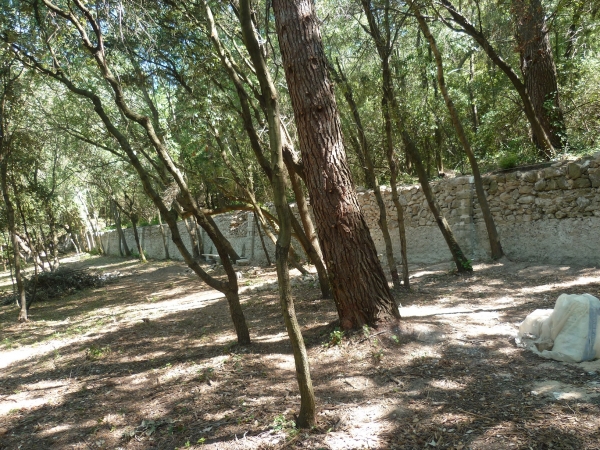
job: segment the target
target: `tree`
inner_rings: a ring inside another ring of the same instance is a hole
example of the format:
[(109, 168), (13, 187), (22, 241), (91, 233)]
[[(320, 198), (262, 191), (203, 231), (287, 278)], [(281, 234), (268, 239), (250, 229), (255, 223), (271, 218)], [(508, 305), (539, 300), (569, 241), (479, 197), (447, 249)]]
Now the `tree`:
[(441, 0), (441, 3), (450, 14), (453, 20), (460, 26), (462, 30), (476, 41), (486, 53), (492, 62), (500, 68), (505, 74), (513, 85), (523, 103), (524, 110), (531, 127), (534, 139), (538, 146), (543, 157), (549, 159), (553, 156), (555, 150), (547, 130), (544, 127), (538, 115), (527, 90), (527, 86), (518, 76), (512, 68), (500, 55), (484, 34), (481, 28), (477, 29), (449, 0)]
[(18, 79), (23, 72), (16, 67), (14, 59), (5, 54), (0, 54), (0, 61), (0, 90), (0, 185), (6, 210), (8, 227), (13, 251), (13, 259), (20, 309), (18, 321), (28, 321), (26, 293), (21, 270), (21, 260), (16, 225), (15, 209), (9, 192), (8, 173), (9, 162), (14, 144), (13, 140), (14, 136), (13, 122), (17, 122), (12, 106), (15, 102), (10, 101), (19, 98), (15, 88)]
[[(79, 0), (74, 0), (73, 10), (60, 8), (49, 0), (43, 0), (44, 7), (67, 25), (66, 30), (78, 38), (78, 51), (84, 50), (84, 58), (91, 62), (97, 72), (92, 72), (92, 80), (96, 75), (97, 87), (107, 84), (110, 90), (108, 97), (118, 111), (117, 116), (129, 127), (133, 125), (143, 132), (148, 148), (140, 148), (140, 157), (126, 134), (116, 124), (99, 93), (78, 84), (63, 67), (55, 52), (60, 49), (68, 62), (72, 56), (71, 51), (61, 47), (53, 48), (50, 42), (47, 26), (39, 9), (35, 15), (35, 30), (46, 38), (44, 47), (49, 48), (48, 54), (42, 55), (52, 61), (49, 67), (17, 44), (12, 44), (13, 53), (23, 64), (60, 83), (73, 93), (93, 106), (96, 116), (120, 148), (120, 157), (125, 156), (138, 175), (146, 193), (169, 226), (172, 238), (189, 267), (210, 286), (224, 293), (227, 300), (239, 344), (250, 344), (250, 338), (244, 315), (239, 300), (237, 277), (229, 258), (231, 246), (223, 238), (214, 225), (199, 207), (189, 190), (182, 174), (175, 164), (168, 150), (166, 143), (161, 140), (149, 117), (130, 106), (130, 100), (124, 91), (122, 82), (113, 72), (105, 46), (104, 28), (99, 17)], [(215, 244), (227, 276), (227, 281), (218, 280), (208, 275), (188, 251), (183, 243), (177, 225), (178, 214), (173, 204), (192, 214)], [(154, 158), (150, 157), (148, 150), (154, 151)], [(35, 47), (35, 40), (31, 38), (34, 42), (26, 43)], [(41, 8), (43, 4), (36, 4), (35, 8)]]
[(414, 0), (409, 0), (409, 5), (416, 18), (424, 36), (428, 41), (436, 62), (437, 70), (437, 80), (455, 129), (457, 135), (469, 160), (473, 174), (475, 187), (488, 235), (492, 259), (498, 259), (503, 256), (503, 252), (500, 242), (499, 236), (489, 206), (484, 189), (479, 167), (470, 143), (449, 93), (445, 82), (442, 58), (435, 39), (430, 30), (429, 27), (418, 6)]
[[(398, 102), (392, 76), (390, 60), (392, 54), (393, 42), (390, 25), (389, 14), (390, 7), (389, 0), (385, 0), (384, 16), (383, 21), (384, 28), (383, 33), (376, 17), (370, 0), (362, 0), (362, 5), (368, 21), (369, 26), (366, 30), (372, 37), (375, 43), (380, 60), (382, 76), (382, 108), (385, 125), (388, 161), (392, 172), (392, 181), (397, 175), (396, 164), (393, 157), (392, 126), (392, 116), (395, 120), (395, 125), (400, 134), (407, 155), (412, 163), (417, 174), (425, 197), (430, 209), (454, 259), (458, 272), (467, 272), (472, 271), (472, 267), (455, 238), (450, 226), (442, 213), (429, 183), (429, 178), (421, 157), (413, 138), (409, 132)], [(398, 211), (401, 207), (396, 190), (395, 201)]]
[(332, 85), (328, 78), (326, 62), (313, 3), (309, 0), (280, 1), (276, 0), (273, 4), (280, 50), (295, 119), (304, 166), (307, 186), (310, 193), (320, 244), (328, 271), (342, 329), (358, 328), (366, 324), (373, 326), (399, 319), (400, 315), (396, 304), (391, 294), (366, 223), (360, 210), (345, 155), (339, 115)]
[[(558, 150), (563, 148), (567, 137), (562, 108), (560, 104), (557, 80), (557, 73), (549, 38), (549, 32), (546, 22), (545, 11), (540, 0), (512, 0), (512, 10), (515, 26), (517, 46), (520, 57), (520, 65), (525, 85), (535, 113), (548, 136), (553, 147)], [(539, 148), (543, 144), (536, 135), (533, 135), (534, 142)]]

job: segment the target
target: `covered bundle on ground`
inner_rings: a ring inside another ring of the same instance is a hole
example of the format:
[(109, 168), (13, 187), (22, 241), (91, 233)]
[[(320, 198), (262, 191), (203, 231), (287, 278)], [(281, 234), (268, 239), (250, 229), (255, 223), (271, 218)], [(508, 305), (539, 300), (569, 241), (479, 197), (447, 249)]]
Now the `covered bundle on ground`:
[(600, 300), (589, 294), (575, 295), (561, 294), (558, 299), (554, 309), (537, 310), (528, 315), (519, 328), (519, 338), (524, 341), (531, 337), (530, 349), (543, 357), (566, 362), (576, 362), (589, 361), (600, 357)]

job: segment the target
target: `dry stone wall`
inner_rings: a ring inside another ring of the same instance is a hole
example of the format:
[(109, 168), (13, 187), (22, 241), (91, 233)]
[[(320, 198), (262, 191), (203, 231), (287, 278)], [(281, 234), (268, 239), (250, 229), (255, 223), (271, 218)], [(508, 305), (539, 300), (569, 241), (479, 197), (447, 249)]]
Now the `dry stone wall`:
[[(485, 189), (505, 253), (513, 260), (548, 263), (600, 265), (600, 152), (593, 156), (575, 161), (562, 161), (542, 167), (490, 174), (483, 177)], [(464, 252), (472, 259), (479, 260), (489, 258), (487, 235), (471, 176), (439, 180), (431, 185), (443, 212)], [(451, 261), (451, 256), (426, 202), (420, 186), (407, 186), (400, 189), (400, 201), (404, 205), (409, 264), (423, 264)], [(265, 263), (265, 259), (252, 212), (214, 216), (216, 223), (238, 253), (250, 259), (255, 264)], [(378, 225), (379, 211), (372, 191), (359, 191), (359, 200), (382, 261), (385, 250), (382, 234)], [(164, 247), (158, 226), (141, 228), (142, 244), (151, 258), (164, 258)], [(400, 251), (397, 215), (392, 201), (390, 188), (382, 186), (382, 192), (387, 209), (389, 227), (393, 242), (396, 259), (400, 262)], [(118, 254), (118, 239), (115, 231), (103, 234), (103, 243), (108, 254)], [(181, 258), (171, 239), (166, 226), (170, 257)], [(215, 253), (213, 243), (202, 233), (205, 253)], [(190, 249), (189, 238), (185, 226), (181, 222), (179, 231)], [(125, 230), (129, 247), (135, 248), (131, 230)], [(273, 255), (275, 246), (265, 237), (269, 253)]]

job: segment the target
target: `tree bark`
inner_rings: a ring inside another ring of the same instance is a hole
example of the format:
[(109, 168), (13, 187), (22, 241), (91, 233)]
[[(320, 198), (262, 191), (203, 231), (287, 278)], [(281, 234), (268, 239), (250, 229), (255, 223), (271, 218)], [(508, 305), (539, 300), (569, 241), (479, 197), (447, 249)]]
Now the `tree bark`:
[(347, 103), (351, 111), (352, 117), (358, 133), (358, 146), (357, 151), (360, 152), (359, 160), (364, 161), (362, 167), (365, 179), (369, 188), (373, 190), (379, 210), (379, 217), (378, 224), (383, 236), (385, 246), (386, 258), (392, 281), (395, 288), (400, 288), (400, 281), (394, 257), (394, 253), (387, 217), (387, 210), (376, 175), (371, 153), (371, 149), (363, 128), (359, 110), (354, 99), (352, 88), (339, 65), (337, 70), (332, 65), (331, 70), (332, 75), (337, 78), (335, 82), (342, 86), (342, 90)]
[(267, 250), (263, 235), (260, 230), (261, 226), (259, 221), (258, 218), (258, 208), (255, 208), (254, 213), (253, 213), (256, 229), (257, 233), (258, 232), (262, 247), (266, 258), (267, 264), (269, 267), (272, 264), (268, 250)]
[(251, 57), (266, 105), (271, 155), (271, 166), (273, 173), (271, 181), (275, 206), (279, 220), (279, 232), (276, 244), (276, 265), (278, 277), (281, 308), (293, 351), (297, 378), (301, 399), (300, 411), (298, 415), (297, 426), (301, 428), (310, 428), (316, 425), (315, 398), (310, 373), (308, 358), (304, 342), (296, 316), (289, 278), (288, 256), (291, 242), (291, 212), (286, 200), (285, 169), (282, 151), (283, 144), (281, 120), (277, 93), (270, 76), (264, 60), (252, 25), (250, 0), (240, 0), (240, 20), (244, 41)]
[(139, 256), (139, 258), (142, 262), (146, 262), (147, 261), (145, 256), (144, 253), (139, 236), (137, 225), (139, 218), (137, 214), (133, 212), (130, 216), (130, 218), (132, 222), (132, 226), (134, 234), (134, 237), (136, 244)]
[(119, 209), (115, 201), (111, 200), (111, 206), (112, 208), (118, 235), (119, 239), (119, 248), (120, 254), (122, 257), (124, 252), (127, 257), (131, 256), (131, 252), (127, 244), (121, 222), (121, 218)]
[[(556, 68), (549, 39), (544, 9), (540, 0), (512, 0), (512, 11), (515, 23), (517, 44), (520, 56), (521, 70), (526, 88), (536, 115), (555, 149), (562, 149), (566, 141), (566, 129), (562, 110), (559, 99)], [(539, 148), (542, 144), (534, 134), (534, 142)]]
[(453, 102), (449, 95), (444, 78), (443, 63), (442, 58), (435, 39), (431, 33), (428, 25), (414, 1), (412, 0), (409, 4), (411, 9), (416, 16), (419, 26), (428, 42), (433, 53), (437, 68), (437, 80), (456, 132), (470, 163), (473, 174), (475, 187), (488, 235), (492, 259), (497, 260), (503, 256), (503, 252), (500, 240), (484, 189), (482, 180), (478, 164)]
[(555, 150), (548, 133), (541, 123), (541, 118), (537, 115), (526, 86), (509, 64), (502, 58), (481, 31), (476, 28), (466, 17), (461, 14), (449, 0), (440, 0), (441, 3), (450, 14), (455, 22), (460, 25), (465, 32), (475, 40), (486, 53), (492, 62), (502, 70), (509, 79), (522, 100), (525, 114), (530, 124), (532, 132), (541, 154), (544, 158), (549, 159), (553, 157)]
[(328, 79), (326, 62), (314, 6), (311, 0), (273, 0), (273, 6), (284, 68), (298, 132), (307, 185), (310, 195), (320, 243), (328, 271), (341, 326), (345, 329), (359, 328), (366, 324), (376, 327), (383, 322), (394, 322), (400, 318), (398, 308), (392, 296), (367, 226), (360, 208), (345, 155), (339, 115), (335, 99), (333, 86)]
[(184, 218), (183, 220), (186, 228), (190, 237), (190, 241), (192, 249), (192, 254), (194, 258), (200, 258), (200, 253), (197, 234), (196, 223), (192, 216), (190, 219), (191, 223), (192, 224), (188, 223), (188, 219)]
[(18, 240), (16, 232), (15, 209), (9, 195), (7, 177), (8, 163), (8, 159), (5, 153), (0, 163), (0, 180), (3, 197), (7, 214), (8, 230), (10, 235), (13, 252), (14, 271), (17, 287), (20, 309), (18, 321), (28, 321), (27, 305), (25, 289), (21, 271), (21, 260)]
[(169, 252), (166, 235), (163, 224), (162, 220), (162, 216), (159, 210), (158, 215), (159, 225), (159, 229), (161, 233), (165, 255), (165, 259), (169, 260), (170, 258)]

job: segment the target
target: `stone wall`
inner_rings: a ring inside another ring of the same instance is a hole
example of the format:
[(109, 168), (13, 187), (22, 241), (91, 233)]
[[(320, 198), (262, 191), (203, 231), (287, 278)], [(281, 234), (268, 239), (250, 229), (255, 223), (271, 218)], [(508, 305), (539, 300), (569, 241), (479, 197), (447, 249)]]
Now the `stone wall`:
[[(537, 169), (508, 171), (484, 176), (484, 184), (503, 247), (508, 257), (514, 260), (550, 263), (600, 265), (600, 152), (596, 155), (576, 161), (563, 161)], [(440, 206), (464, 252), (472, 259), (481, 260), (490, 257), (486, 231), (477, 199), (472, 178), (467, 176), (441, 180), (431, 184)], [(451, 256), (425, 200), (420, 186), (408, 186), (400, 188), (400, 201), (404, 205), (409, 264), (423, 264), (450, 261)], [(265, 258), (255, 226), (252, 212), (225, 214), (213, 218), (239, 254), (251, 259), (254, 264), (264, 263)], [(382, 235), (378, 225), (379, 211), (372, 191), (359, 191), (359, 200), (382, 261), (385, 250)], [(151, 258), (164, 258), (164, 250), (158, 226), (144, 228), (141, 233), (144, 247)], [(390, 188), (382, 187), (396, 259), (400, 262), (400, 252), (397, 215), (392, 202)], [(108, 254), (118, 254), (118, 242), (115, 231), (102, 235)], [(205, 253), (215, 253), (214, 246), (202, 231)], [(170, 253), (172, 258), (181, 258), (178, 251), (170, 241), (169, 233)], [(125, 230), (130, 247), (134, 248), (132, 230)], [(180, 223), (180, 232), (189, 245), (189, 238), (184, 225)], [(270, 254), (274, 253), (274, 246), (265, 238)]]

